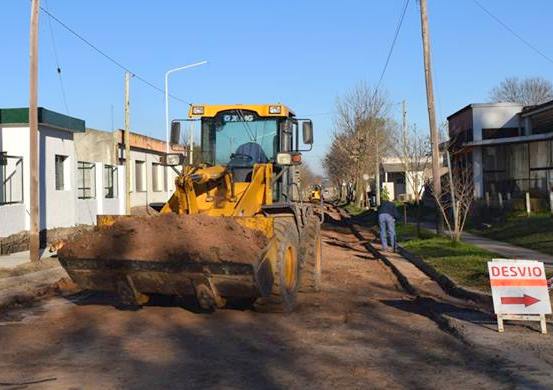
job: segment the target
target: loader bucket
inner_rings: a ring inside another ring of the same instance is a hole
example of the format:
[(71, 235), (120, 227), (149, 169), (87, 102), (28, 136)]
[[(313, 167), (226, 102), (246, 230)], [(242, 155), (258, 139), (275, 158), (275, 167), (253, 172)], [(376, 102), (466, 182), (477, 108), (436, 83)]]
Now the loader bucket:
[[(186, 215), (166, 214), (153, 217), (128, 217), (103, 220), (102, 227), (91, 233), (86, 233), (73, 242), (66, 244), (58, 253), (60, 262), (74, 282), (83, 289), (114, 292), (129, 291), (137, 297), (143, 294), (161, 294), (182, 296), (195, 295), (207, 305), (222, 306), (227, 298), (253, 298), (270, 295), (273, 282), (270, 257), (273, 250), (271, 241), (261, 232), (243, 226), (257, 226), (255, 221), (238, 221), (234, 218), (212, 217), (201, 215)], [(268, 229), (268, 219), (264, 217), (264, 222), (257, 222), (262, 225), (264, 230)]]

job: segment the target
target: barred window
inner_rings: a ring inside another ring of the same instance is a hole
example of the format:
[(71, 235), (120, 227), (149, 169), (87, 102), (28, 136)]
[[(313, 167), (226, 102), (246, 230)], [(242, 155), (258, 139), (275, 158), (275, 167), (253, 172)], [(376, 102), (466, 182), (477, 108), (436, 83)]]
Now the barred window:
[(95, 190), (96, 184), (96, 175), (95, 177), (96, 168), (95, 164), (90, 162), (78, 161), (77, 164), (77, 189), (78, 199), (94, 199), (96, 196)]
[(108, 199), (111, 198), (116, 198), (117, 196), (118, 171), (116, 166), (110, 165), (104, 165), (104, 197)]
[(10, 156), (5, 152), (0, 152), (0, 205), (19, 203), (23, 203), (23, 158), (19, 156)]

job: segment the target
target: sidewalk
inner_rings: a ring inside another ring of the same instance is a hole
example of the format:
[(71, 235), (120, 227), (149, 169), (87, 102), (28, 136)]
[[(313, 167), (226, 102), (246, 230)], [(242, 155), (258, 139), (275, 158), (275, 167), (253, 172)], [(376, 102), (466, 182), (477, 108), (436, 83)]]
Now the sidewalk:
[[(510, 259), (533, 260), (542, 261), (546, 267), (553, 267), (553, 256), (529, 249), (504, 242), (490, 239), (465, 232), (463, 232), (461, 236), (461, 240), (466, 243), (471, 244), (483, 249), (493, 252)], [(435, 225), (431, 223), (422, 223), (423, 227), (434, 232), (436, 231)]]
[[(23, 252), (18, 252), (7, 255), (0, 255), (0, 270), (4, 269), (12, 269), (16, 267), (30, 262), (30, 251), (21, 251)], [(44, 260), (54, 256), (54, 254), (48, 252), (48, 250), (43, 248), (40, 253), (41, 260)]]
[(61, 266), (56, 258), (49, 253), (43, 250), (40, 262), (30, 263), (29, 251), (20, 252), (8, 255), (4, 255), (0, 256), (0, 311), (1, 309), (14, 303), (18, 303), (32, 301), (48, 294), (51, 289), (60, 279), (68, 277), (65, 271)]

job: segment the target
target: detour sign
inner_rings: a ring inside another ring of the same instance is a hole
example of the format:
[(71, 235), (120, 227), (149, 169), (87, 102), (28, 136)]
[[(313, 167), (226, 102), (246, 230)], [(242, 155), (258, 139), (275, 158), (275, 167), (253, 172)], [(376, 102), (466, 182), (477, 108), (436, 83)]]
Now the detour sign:
[(489, 274), (494, 306), (494, 310), (496, 314), (551, 314), (551, 307), (546, 277), (543, 263), (538, 261), (495, 259), (488, 263)]

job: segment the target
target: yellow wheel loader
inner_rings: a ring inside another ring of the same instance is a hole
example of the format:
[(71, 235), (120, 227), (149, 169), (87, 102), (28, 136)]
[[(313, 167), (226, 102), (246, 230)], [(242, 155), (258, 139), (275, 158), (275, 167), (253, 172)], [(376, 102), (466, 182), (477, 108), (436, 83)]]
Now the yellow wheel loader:
[(323, 201), (323, 199), (321, 191), (321, 186), (319, 185), (313, 185), (309, 194), (309, 201), (316, 204), (321, 204)]
[[(310, 151), (313, 141), (313, 129), (311, 120), (297, 118), (289, 108), (280, 104), (255, 105), (191, 105), (188, 120), (200, 121), (201, 128), (201, 164), (183, 166), (176, 180), (176, 189), (170, 198), (161, 208), (160, 214), (174, 213), (188, 219), (201, 214), (216, 218), (231, 218), (244, 227), (262, 232), (268, 244), (255, 255), (256, 261), (251, 264), (227, 261), (218, 262), (200, 261), (145, 261), (97, 259), (82, 258), (73, 252), (59, 252), (60, 261), (74, 281), (84, 289), (117, 291), (125, 302), (136, 305), (146, 303), (148, 294), (195, 295), (203, 308), (210, 309), (224, 306), (231, 301), (254, 302), (257, 308), (289, 312), (294, 307), (298, 291), (318, 291), (320, 286), (322, 257), (320, 231), (322, 216), (310, 203), (301, 201), (301, 190), (297, 173), (302, 160), (302, 152)], [(184, 156), (169, 153), (161, 162), (173, 168), (182, 165)], [(97, 225), (110, 225), (119, 219), (112, 216), (99, 216)], [(180, 132), (180, 121), (172, 121), (172, 137), (177, 140)]]

